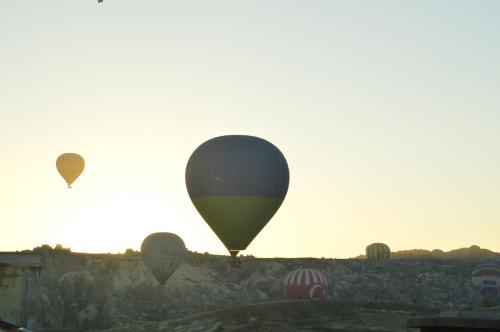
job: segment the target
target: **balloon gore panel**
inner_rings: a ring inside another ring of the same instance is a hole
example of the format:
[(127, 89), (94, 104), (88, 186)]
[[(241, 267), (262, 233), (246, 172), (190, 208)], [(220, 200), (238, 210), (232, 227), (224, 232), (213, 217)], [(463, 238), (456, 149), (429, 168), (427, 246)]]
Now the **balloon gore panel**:
[(229, 250), (244, 250), (273, 216), (280, 207), (282, 200), (270, 197), (240, 196), (211, 196), (193, 199), (193, 203), (200, 214)]

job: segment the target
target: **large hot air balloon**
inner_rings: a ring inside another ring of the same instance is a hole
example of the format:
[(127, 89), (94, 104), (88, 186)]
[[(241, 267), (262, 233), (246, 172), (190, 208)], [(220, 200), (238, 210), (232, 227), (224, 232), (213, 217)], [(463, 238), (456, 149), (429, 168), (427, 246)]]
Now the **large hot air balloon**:
[(389, 246), (383, 243), (375, 243), (368, 245), (366, 248), (366, 253), (368, 260), (372, 262), (375, 266), (379, 267), (383, 267), (385, 264), (390, 258), (391, 252)]
[(245, 249), (269, 221), (280, 207), (287, 193), (289, 182), (289, 169), (285, 158), (278, 148), (266, 140), (257, 137), (240, 135), (230, 135), (213, 138), (207, 141), (198, 147), (192, 154), (187, 164), (185, 177), (188, 193), (195, 207), (207, 223), (227, 248), (234, 259), (239, 251)]
[(56, 165), (57, 169), (60, 174), (68, 184), (68, 188), (71, 188), (72, 183), (80, 176), (84, 169), (85, 163), (83, 158), (79, 155), (75, 153), (64, 153), (57, 158)]
[(285, 277), (283, 286), (285, 297), (289, 300), (310, 300), (323, 299), (326, 295), (328, 284), (327, 278), (320, 272), (314, 269), (298, 269), (291, 272)]
[(496, 264), (490, 263), (484, 263), (476, 266), (473, 270), (471, 275), (473, 286), (480, 287), (481, 301), (481, 305), (486, 306), (495, 306), (497, 302), (496, 301), (497, 294), (500, 287), (500, 266)]
[(163, 285), (181, 264), (185, 256), (187, 251), (183, 241), (180, 237), (173, 233), (161, 232), (151, 234), (144, 239), (141, 246), (141, 251), (143, 262), (159, 283)]

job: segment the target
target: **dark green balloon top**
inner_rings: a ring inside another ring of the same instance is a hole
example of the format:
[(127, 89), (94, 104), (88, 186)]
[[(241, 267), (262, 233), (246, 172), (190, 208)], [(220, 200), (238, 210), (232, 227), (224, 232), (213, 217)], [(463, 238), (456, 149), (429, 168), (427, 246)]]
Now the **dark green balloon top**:
[(198, 147), (191, 156), (187, 164), (185, 176), (188, 193), (192, 199), (210, 196), (252, 196), (276, 198), (283, 200), (287, 193), (289, 181), (289, 170), (285, 158), (278, 148), (266, 140), (254, 136), (236, 135), (230, 135), (213, 138), (207, 141)]

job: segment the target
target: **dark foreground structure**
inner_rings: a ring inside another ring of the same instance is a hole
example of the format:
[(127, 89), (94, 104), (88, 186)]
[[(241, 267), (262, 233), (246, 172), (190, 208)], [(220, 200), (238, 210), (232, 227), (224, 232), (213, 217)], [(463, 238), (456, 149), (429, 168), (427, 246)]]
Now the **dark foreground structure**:
[(413, 328), (420, 328), (420, 332), (460, 332), (464, 331), (479, 332), (489, 332), (500, 331), (500, 314), (489, 312), (479, 312), (459, 312), (444, 314), (438, 317), (429, 317), (409, 319), (407, 322), (407, 326)]
[(37, 328), (37, 316), (38, 290), (41, 265), (41, 256), (36, 254), (29, 253), (9, 252), (0, 252), (0, 319), (7, 323), (17, 326), (26, 326), (31, 329)]

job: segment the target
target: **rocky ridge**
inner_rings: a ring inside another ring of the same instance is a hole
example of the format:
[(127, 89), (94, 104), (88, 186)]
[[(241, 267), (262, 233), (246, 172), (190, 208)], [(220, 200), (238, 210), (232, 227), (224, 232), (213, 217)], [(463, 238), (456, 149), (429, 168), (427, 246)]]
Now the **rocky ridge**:
[(138, 253), (130, 252), (121, 255), (72, 253), (68, 250), (50, 250), (46, 248), (36, 251), (42, 254), (43, 268), (40, 281), (40, 298), (39, 309), (41, 326), (48, 328), (69, 328), (80, 331), (124, 326), (137, 321), (160, 322), (236, 305), (269, 303), (283, 300), (282, 280), (289, 271), (303, 267), (314, 268), (324, 272), (331, 284), (327, 298), (334, 301), (386, 301), (411, 304), (436, 309), (463, 308), (477, 305), (480, 301), (478, 292), (470, 283), (470, 271), (478, 260), (393, 260), (381, 270), (372, 266), (364, 259), (318, 259), (308, 258), (286, 259), (282, 258), (262, 259), (242, 257), (241, 268), (235, 269), (230, 266), (228, 257), (191, 253), (186, 261), (172, 276), (165, 286), (160, 286), (145, 268)]

